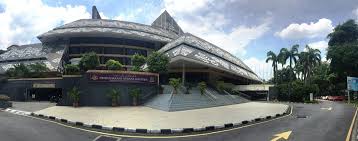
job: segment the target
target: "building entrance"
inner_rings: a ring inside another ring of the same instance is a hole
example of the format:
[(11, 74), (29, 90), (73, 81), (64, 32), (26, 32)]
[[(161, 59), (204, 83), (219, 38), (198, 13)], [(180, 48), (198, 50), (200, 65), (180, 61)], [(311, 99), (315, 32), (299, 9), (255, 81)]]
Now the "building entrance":
[(30, 101), (46, 101), (55, 102), (57, 103), (62, 97), (62, 89), (60, 88), (29, 88), (31, 89), (27, 89), (27, 99)]

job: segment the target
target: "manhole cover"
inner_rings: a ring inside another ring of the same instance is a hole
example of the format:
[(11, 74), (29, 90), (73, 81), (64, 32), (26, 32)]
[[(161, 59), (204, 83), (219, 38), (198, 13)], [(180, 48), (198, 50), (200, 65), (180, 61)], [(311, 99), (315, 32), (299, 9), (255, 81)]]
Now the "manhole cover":
[(300, 118), (307, 118), (307, 116), (305, 115), (298, 115), (295, 117)]
[(122, 138), (118, 138), (106, 136), (99, 136), (93, 141), (120, 141), (121, 139)]

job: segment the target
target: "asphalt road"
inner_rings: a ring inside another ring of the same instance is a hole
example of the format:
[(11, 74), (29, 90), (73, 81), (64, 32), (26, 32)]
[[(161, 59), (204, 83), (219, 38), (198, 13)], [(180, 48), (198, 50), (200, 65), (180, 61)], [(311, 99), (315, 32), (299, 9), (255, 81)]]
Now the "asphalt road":
[(83, 131), (60, 126), (56, 124), (45, 121), (40, 120), (22, 116), (0, 111), (0, 140), (3, 141), (91, 141), (98, 136), (92, 133), (90, 133)]
[[(355, 110), (352, 106), (343, 103), (329, 102), (324, 102), (320, 104), (294, 104), (293, 112), (291, 116), (286, 117), (276, 120), (248, 127), (243, 128), (220, 133), (200, 136), (179, 138), (161, 139), (121, 138), (121, 141), (156, 141), (160, 140), (181, 141), (230, 141), (269, 141), (273, 139), (275, 134), (277, 134), (288, 131), (292, 131), (292, 134), (290, 135), (288, 140), (293, 141), (306, 141), (310, 140), (319, 141), (344, 141), (347, 135)], [(0, 140), (9, 141), (20, 141), (24, 140), (33, 141), (45, 141), (49, 140), (54, 141), (69, 141), (73, 140), (84, 141), (92, 141), (99, 137), (99, 135), (75, 129), (64, 127), (53, 123), (3, 112), (0, 112)], [(297, 116), (306, 116), (306, 118), (297, 118)]]
[[(291, 135), (290, 135), (288, 140), (293, 141), (344, 141), (346, 137), (353, 117), (355, 112), (355, 108), (350, 105), (342, 103), (332, 102), (326, 101), (319, 104), (294, 104), (293, 113), (292, 115), (284, 118), (265, 123), (236, 130), (220, 133), (202, 136), (194, 137), (181, 138), (169, 139), (136, 139), (132, 138), (122, 139), (122, 141), (156, 141), (160, 140), (181, 141), (269, 141), (273, 139), (275, 134), (277, 134), (288, 131), (292, 131)], [(297, 116), (307, 116), (307, 118), (297, 118)], [(331, 107), (331, 110), (328, 109)]]

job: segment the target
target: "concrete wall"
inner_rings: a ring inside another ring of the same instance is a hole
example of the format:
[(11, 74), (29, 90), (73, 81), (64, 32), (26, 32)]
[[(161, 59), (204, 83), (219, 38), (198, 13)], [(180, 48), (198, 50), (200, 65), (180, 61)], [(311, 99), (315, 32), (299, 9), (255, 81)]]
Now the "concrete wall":
[(61, 82), (62, 78), (26, 78), (22, 79), (10, 79), (6, 82), (0, 84), (0, 94), (4, 94), (9, 96), (13, 101), (25, 101), (27, 98), (26, 93), (26, 89), (31, 88), (33, 88), (33, 84), (35, 83), (48, 84), (55, 84), (56, 88), (61, 88)]
[(80, 94), (80, 106), (111, 106), (111, 99), (107, 95), (108, 90), (112, 88), (117, 88), (121, 91), (120, 104), (125, 106), (132, 105), (132, 98), (129, 93), (131, 89), (136, 88), (140, 88), (142, 92), (141, 97), (139, 102), (142, 103), (149, 99), (158, 93), (158, 86), (155, 84), (131, 83), (107, 82), (97, 82), (89, 81), (89, 76), (86, 74), (82, 76), (63, 76), (62, 78), (44, 79), (22, 79), (10, 80), (4, 83), (0, 84), (0, 94), (4, 94), (10, 96), (11, 100), (18, 101), (23, 101), (27, 100), (26, 95), (26, 89), (33, 88), (33, 83), (55, 83), (56, 88), (62, 88), (62, 100), (57, 105), (72, 105), (72, 102), (70, 98), (67, 94), (70, 89), (74, 87), (77, 87), (81, 93)]

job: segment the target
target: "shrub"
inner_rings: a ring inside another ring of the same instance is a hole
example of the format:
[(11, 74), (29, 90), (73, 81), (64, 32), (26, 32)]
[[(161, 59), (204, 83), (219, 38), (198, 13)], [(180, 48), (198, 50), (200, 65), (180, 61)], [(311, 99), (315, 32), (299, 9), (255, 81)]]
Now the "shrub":
[(20, 64), (16, 64), (12, 67), (14, 68), (10, 68), (6, 71), (6, 75), (10, 77), (19, 78), (31, 77), (30, 76), (30, 71), (29, 69), (25, 64), (21, 63)]
[(121, 70), (123, 66), (120, 62), (119, 62), (115, 60), (111, 59), (106, 62), (106, 66), (108, 70)]
[(146, 63), (146, 57), (145, 57), (142, 55), (136, 54), (131, 57), (133, 67), (132, 70), (135, 71), (141, 71), (140, 67)]
[(148, 56), (147, 61), (148, 69), (150, 72), (159, 73), (166, 73), (167, 71), (169, 61), (169, 57), (166, 56), (158, 52), (154, 52)]
[(174, 89), (174, 94), (178, 93), (177, 92), (178, 86), (179, 88), (181, 81), (180, 83), (181, 79), (179, 78), (171, 78), (169, 79), (169, 83)]
[(10, 97), (6, 95), (0, 95), (0, 101), (9, 101), (10, 99)]
[(200, 90), (201, 95), (203, 95), (205, 91), (205, 90), (207, 87), (206, 83), (203, 81), (199, 83), (198, 82), (198, 86)]
[(223, 92), (224, 88), (224, 81), (217, 81), (216, 84), (216, 88), (219, 92)]
[(71, 64), (67, 64), (64, 66), (65, 70), (65, 74), (68, 75), (73, 75), (80, 74), (80, 67), (79, 69), (78, 65)]
[(99, 67), (100, 61), (99, 63), (99, 58), (95, 52), (89, 52), (91, 53), (86, 53), (82, 56), (80, 61), (79, 64), (80, 69), (86, 71), (91, 69), (95, 69), (98, 65)]
[(118, 104), (118, 100), (120, 97), (120, 91), (118, 89), (114, 88), (113, 88), (109, 90), (107, 96), (107, 97), (111, 98), (112, 104), (112, 106), (114, 106)]
[(42, 62), (36, 62), (36, 63), (25, 65), (26, 68), (27, 66), (28, 72), (29, 72), (27, 76), (22, 76), (25, 77), (30, 77), (35, 78), (44, 77), (46, 76), (44, 72), (48, 72), (51, 70), (49, 69), (48, 69), (46, 65)]
[(133, 88), (130, 92), (131, 97), (132, 95), (133, 100), (133, 104), (134, 106), (138, 105), (138, 101), (140, 97), (141, 93), (141, 90), (138, 88)]
[[(304, 82), (300, 80), (296, 80), (292, 82), (291, 83), (291, 87), (289, 83), (282, 84), (278, 85), (279, 92), (278, 99), (278, 100), (283, 101), (302, 102), (309, 99), (309, 93), (312, 93), (317, 94), (319, 90), (317, 85), (316, 84), (312, 84), (308, 85), (309, 84), (304, 84)], [(290, 86), (291, 88), (291, 95), (288, 95)]]
[(138, 99), (140, 97), (141, 91), (139, 88), (134, 88), (130, 91), (130, 95), (134, 98)]

